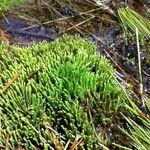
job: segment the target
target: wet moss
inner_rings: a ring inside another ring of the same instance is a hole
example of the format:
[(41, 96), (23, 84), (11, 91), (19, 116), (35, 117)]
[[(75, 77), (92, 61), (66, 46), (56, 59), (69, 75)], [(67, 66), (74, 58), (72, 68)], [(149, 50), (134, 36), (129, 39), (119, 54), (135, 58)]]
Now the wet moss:
[[(63, 147), (68, 140), (72, 140), (70, 144), (78, 137), (85, 143), (79, 146), (83, 149), (92, 149), (95, 147), (100, 148), (98, 141), (104, 146), (107, 142), (99, 141), (97, 136), (99, 136), (103, 139), (101, 134), (96, 133), (96, 129), (99, 125), (104, 126), (111, 123), (121, 104), (123, 99), (122, 91), (116, 81), (114, 75), (115, 71), (109, 63), (107, 59), (99, 55), (96, 50), (96, 47), (87, 41), (78, 37), (66, 36), (65, 37), (58, 39), (52, 43), (48, 43), (44, 42), (39, 44), (34, 44), (30, 47), (24, 48), (12, 46), (12, 50), (9, 54), (6, 46), (0, 44), (0, 54), (1, 58), (0, 65), (0, 71), (5, 81), (5, 82), (0, 81), (0, 88), (2, 92), (0, 99), (1, 103), (0, 104), (2, 129), (0, 139), (0, 145), (4, 145), (6, 141), (6, 136), (11, 137), (9, 141), (10, 145), (10, 149), (21, 146), (32, 149), (39, 146), (45, 149), (52, 149), (60, 144)], [(14, 76), (17, 76), (13, 83), (12, 83), (8, 89), (3, 91), (4, 86), (7, 85)], [(92, 70), (94, 65), (94, 73)], [(57, 140), (57, 145), (55, 142)]]

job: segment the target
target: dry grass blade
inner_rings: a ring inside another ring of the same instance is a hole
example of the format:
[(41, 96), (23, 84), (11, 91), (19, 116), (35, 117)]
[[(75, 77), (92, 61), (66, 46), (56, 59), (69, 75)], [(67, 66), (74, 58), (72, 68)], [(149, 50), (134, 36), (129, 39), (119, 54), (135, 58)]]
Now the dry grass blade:
[(61, 141), (59, 134), (51, 127), (50, 126), (46, 126), (46, 128), (47, 128), (49, 133), (49, 137), (52, 142), (54, 145), (56, 150), (63, 150), (64, 148), (64, 147), (60, 141)]
[[(59, 21), (67, 20), (73, 18), (74, 18), (74, 16), (70, 16), (64, 17), (65, 16), (52, 20), (41, 23), (44, 25), (48, 24)], [(80, 16), (85, 15), (92, 15), (89, 13), (95, 12), (101, 9), (102, 8), (97, 8), (84, 12), (79, 12), (79, 14)]]
[(73, 142), (70, 148), (70, 150), (73, 150), (77, 149), (78, 146), (82, 144), (83, 146), (84, 142), (83, 144), (83, 139), (81, 138), (80, 140), (80, 137), (76, 137), (75, 141)]
[(17, 73), (11, 81), (7, 83), (7, 84), (2, 90), (0, 93), (0, 96), (4, 95), (3, 94), (10, 86), (20, 75), (20, 73)]
[(93, 16), (81, 22), (74, 25), (70, 27), (64, 31), (63, 31), (58, 34), (62, 34), (66, 32), (71, 30), (72, 29), (77, 27), (88, 22), (89, 21), (95, 17)]
[[(136, 28), (136, 38), (137, 46), (138, 60), (138, 67), (139, 71), (140, 85), (140, 94), (143, 95), (143, 85), (142, 72), (141, 64), (140, 51), (139, 37), (138, 34), (138, 28)], [(144, 102), (142, 99), (143, 102), (143, 106), (145, 106)]]
[(7, 134), (6, 139), (5, 150), (9, 150), (9, 134)]

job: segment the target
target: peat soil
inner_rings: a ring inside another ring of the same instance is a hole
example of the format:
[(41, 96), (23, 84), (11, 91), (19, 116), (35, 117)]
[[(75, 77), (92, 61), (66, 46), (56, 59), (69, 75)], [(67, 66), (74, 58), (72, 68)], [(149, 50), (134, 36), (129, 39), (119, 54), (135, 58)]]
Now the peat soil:
[[(117, 8), (124, 7), (128, 6), (137, 11), (141, 14), (150, 19), (150, 16), (148, 12), (150, 5), (148, 1), (132, 0), (127, 4), (119, 0), (109, 1), (102, 5), (98, 5), (93, 2), (87, 1), (75, 1), (70, 3), (62, 0), (61, 2), (46, 1), (38, 5), (33, 3), (32, 4), (25, 4), (23, 5), (8, 11), (5, 16), (0, 22), (1, 31), (0, 35), (0, 39), (10, 45), (14, 44), (22, 46), (28, 46), (35, 42), (37, 43), (45, 40), (49, 42), (53, 41), (57, 38), (62, 36), (65, 33), (74, 35), (77, 34), (84, 38), (89, 40), (96, 45), (98, 50), (101, 54), (106, 56), (110, 61), (117, 71), (116, 75), (120, 78), (120, 82), (125, 81), (130, 87), (135, 97), (140, 98), (142, 94), (139, 89), (139, 74), (138, 65), (137, 46), (134, 41), (136, 37), (127, 38), (124, 34), (120, 23), (117, 14)], [(143, 82), (144, 89), (144, 93), (150, 96), (150, 49), (149, 40), (146, 45), (140, 45)], [(110, 148), (113, 149), (113, 147), (111, 147), (111, 143), (118, 140), (125, 145), (129, 141), (125, 141), (121, 134), (117, 128), (118, 123), (122, 127), (122, 121), (119, 117), (117, 120), (106, 129), (107, 133), (110, 138)]]

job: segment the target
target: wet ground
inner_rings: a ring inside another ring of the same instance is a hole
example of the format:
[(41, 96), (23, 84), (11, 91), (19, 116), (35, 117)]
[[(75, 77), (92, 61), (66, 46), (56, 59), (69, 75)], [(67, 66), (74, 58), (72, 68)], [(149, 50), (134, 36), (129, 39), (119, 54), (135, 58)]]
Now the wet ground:
[[(132, 37), (128, 39), (125, 36), (119, 21), (117, 17), (117, 8), (121, 6), (125, 6), (126, 4), (118, 0), (114, 1), (109, 1), (102, 7), (95, 5), (91, 2), (87, 1), (85, 6), (85, 2), (76, 0), (74, 3), (69, 4), (62, 1), (61, 3), (51, 3), (45, 2), (38, 6), (33, 4), (32, 6), (27, 4), (16, 9), (9, 11), (1, 21), (0, 25), (2, 29), (1, 34), (1, 40), (6, 37), (8, 44), (16, 44), (22, 46), (26, 46), (30, 45), (34, 42), (38, 43), (44, 40), (50, 42), (61, 36), (65, 33), (72, 34), (78, 34), (82, 37), (91, 41), (97, 46), (100, 53), (108, 58), (117, 71), (117, 76), (122, 77), (120, 78), (129, 84), (134, 94), (138, 97), (140, 97), (142, 93), (140, 93), (139, 88), (139, 76), (138, 65), (137, 46)], [(150, 49), (149, 40), (144, 46), (140, 45), (141, 51), (142, 75), (143, 76), (144, 92), (150, 96)], [(148, 17), (149, 1), (137, 1), (132, 0), (128, 5), (144, 15), (144, 16)], [(110, 125), (107, 133), (110, 134), (115, 131), (117, 127), (114, 126), (119, 123), (115, 123)], [(115, 137), (110, 138), (110, 140), (115, 140), (113, 139), (118, 138), (120, 133), (117, 133)], [(147, 12), (143, 11), (147, 9)]]

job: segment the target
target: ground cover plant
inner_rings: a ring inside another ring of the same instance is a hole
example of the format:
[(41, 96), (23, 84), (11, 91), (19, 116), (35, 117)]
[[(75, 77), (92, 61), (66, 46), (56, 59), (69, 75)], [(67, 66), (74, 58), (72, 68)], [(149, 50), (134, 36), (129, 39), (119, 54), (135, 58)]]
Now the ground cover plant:
[(146, 98), (146, 104), (145, 108), (146, 112), (142, 112), (137, 106), (133, 104), (132, 106), (126, 105), (125, 106), (130, 113), (129, 117), (124, 116), (128, 123), (127, 125), (127, 129), (121, 129), (131, 140), (131, 145), (135, 148), (133, 149), (142, 150), (148, 150), (150, 146), (150, 120), (149, 116), (150, 112), (149, 107), (149, 99)]
[(139, 14), (135, 11), (129, 8), (120, 8), (118, 11), (119, 16), (124, 28), (125, 31), (128, 35), (129, 33), (132, 34), (136, 32), (136, 27), (139, 31), (139, 35), (143, 38), (145, 38), (149, 39), (150, 37), (150, 27), (149, 23), (150, 21), (142, 16), (142, 15)]
[[(133, 102), (129, 96), (130, 95), (127, 95), (129, 102), (127, 105), (126, 101), (124, 107), (126, 108), (129, 113), (127, 116), (126, 112), (123, 116), (126, 120), (127, 121), (127, 125), (126, 129), (121, 129), (131, 140), (131, 145), (132, 145), (134, 149), (141, 150), (148, 150), (150, 147), (150, 117), (149, 119), (150, 111), (150, 101), (149, 96), (143, 93), (142, 88), (141, 91), (140, 104), (137, 103), (137, 101)], [(125, 31), (126, 32), (128, 37), (132, 37), (134, 40), (131, 42), (137, 42), (137, 52), (139, 49), (138, 59), (139, 57), (140, 64), (138, 61), (139, 69), (139, 78), (141, 78), (140, 83), (143, 88), (142, 69), (143, 67), (144, 69), (144, 66), (148, 65), (146, 62), (141, 61), (140, 51), (143, 51), (139, 48), (141, 45), (150, 44), (148, 43), (147, 43), (146, 39), (149, 39), (150, 33), (150, 29), (149, 20), (146, 19), (134, 11), (128, 8), (122, 8), (118, 10), (118, 12), (123, 26)], [(147, 47), (146, 51), (148, 54), (149, 49)], [(126, 147), (122, 147), (122, 149), (129, 149)]]
[[(96, 126), (97, 128), (99, 124), (104, 126), (108, 124), (113, 120), (115, 115), (122, 102), (123, 98), (122, 90), (121, 89), (115, 80), (114, 71), (112, 67), (105, 58), (100, 56), (96, 51), (96, 47), (90, 43), (78, 37), (66, 36), (60, 39), (59, 39), (52, 43), (43, 43), (24, 48), (12, 46), (10, 52), (7, 46), (3, 44), (0, 45), (0, 66), (1, 78), (0, 82), (1, 94), (0, 98), (1, 118), (1, 128), (0, 145), (2, 146), (6, 144), (7, 135), (9, 135), (9, 148), (13, 149), (17, 147), (23, 147), (33, 149), (37, 146), (42, 147), (45, 149), (54, 149), (54, 147), (58, 146), (54, 139), (56, 137), (64, 142), (61, 146), (71, 140), (72, 143), (78, 135), (84, 142), (82, 148), (87, 149), (100, 148), (102, 143), (98, 144), (99, 142), (98, 138), (95, 134)], [(11, 81), (12, 83), (8, 89), (6, 88), (10, 83)], [(54, 133), (53, 137), (49, 136)]]
[[(122, 1), (123, 0), (112, 1), (108, 0), (104, 1), (91, 0), (79, 1), (75, 1), (55, 0), (51, 1), (45, 0), (26, 1), (23, 5), (19, 6), (21, 1), (17, 0), (1, 1), (0, 14), (3, 18), (0, 23), (0, 93), (0, 149), (49, 149), (64, 150), (68, 149), (72, 150), (77, 149), (100, 149), (109, 150), (124, 149), (129, 150), (133, 149), (142, 150), (146, 150), (150, 149), (150, 109), (149, 96), (150, 92), (149, 43), (150, 31), (149, 20), (144, 17), (149, 17), (147, 2), (138, 0)], [(73, 34), (78, 33), (79, 36), (66, 36), (60, 38), (64, 33)], [(38, 43), (44, 39), (49, 42)], [(92, 40), (92, 44), (84, 39)], [(110, 58), (110, 62), (104, 57)], [(17, 5), (19, 7), (12, 7)]]

